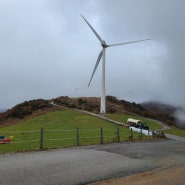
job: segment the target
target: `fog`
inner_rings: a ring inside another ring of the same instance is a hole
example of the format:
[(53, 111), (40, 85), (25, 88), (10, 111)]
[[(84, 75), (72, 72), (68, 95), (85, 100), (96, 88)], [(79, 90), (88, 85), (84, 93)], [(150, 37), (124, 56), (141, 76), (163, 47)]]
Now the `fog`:
[(38, 98), (49, 99), (61, 96), (79, 97), (80, 96), (100, 96), (101, 92), (101, 63), (97, 70), (89, 88), (87, 86), (94, 66), (101, 48), (100, 43), (79, 14), (83, 14), (100, 35), (108, 44), (149, 38), (153, 39), (150, 41), (132, 44), (118, 47), (108, 48), (106, 54), (106, 94), (130, 101), (141, 102), (151, 100), (184, 107), (185, 105), (185, 85), (183, 81), (185, 77), (184, 71), (185, 67), (184, 36), (185, 26), (182, 21), (185, 15), (185, 1), (181, 0), (142, 0), (138, 1), (130, 0), (95, 0), (91, 1), (81, 0), (55, 0), (51, 1), (47, 0), (20, 0), (8, 1), (0, 0), (0, 74), (0, 108), (9, 108), (24, 101)]

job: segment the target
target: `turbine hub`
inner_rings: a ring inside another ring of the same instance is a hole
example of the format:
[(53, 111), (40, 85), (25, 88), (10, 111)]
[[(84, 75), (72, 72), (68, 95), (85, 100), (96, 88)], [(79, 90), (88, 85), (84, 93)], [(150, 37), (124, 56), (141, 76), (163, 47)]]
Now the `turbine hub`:
[(107, 48), (108, 46), (104, 40), (103, 40), (101, 44), (103, 48)]

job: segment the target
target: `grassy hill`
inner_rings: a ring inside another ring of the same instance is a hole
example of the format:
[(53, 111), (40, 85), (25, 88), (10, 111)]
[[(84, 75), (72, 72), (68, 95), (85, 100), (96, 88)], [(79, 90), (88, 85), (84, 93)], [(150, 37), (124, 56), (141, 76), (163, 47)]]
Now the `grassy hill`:
[[(8, 144), (0, 144), (0, 153), (8, 152), (38, 150), (39, 150), (40, 146), (41, 139), (41, 128), (43, 128), (42, 149), (46, 149), (66, 147), (72, 146), (97, 144), (117, 142), (129, 141), (129, 136), (131, 136), (131, 132), (128, 128), (121, 126), (116, 125), (112, 123), (94, 116), (89, 115), (75, 110), (69, 109), (64, 109), (62, 110), (58, 110), (31, 117), (11, 126), (1, 127), (0, 131), (0, 135), (7, 136), (5, 137), (13, 136), (15, 139)], [(145, 119), (151, 128), (159, 128), (159, 125), (152, 121)], [(119, 121), (126, 122), (128, 115), (119, 115)], [(133, 140), (141, 140), (139, 133), (133, 133)], [(142, 140), (149, 139), (148, 136), (143, 135)], [(115, 115), (114, 119), (117, 119)], [(107, 116), (111, 116), (111, 114)]]
[[(41, 99), (28, 101), (17, 105), (11, 109), (5, 112), (0, 114), (0, 135), (13, 136), (14, 140), (10, 144), (4, 145), (0, 144), (0, 152), (20, 151), (31, 150), (38, 150), (40, 146), (41, 127), (44, 129), (43, 134), (43, 149), (52, 148), (57, 148), (81, 145), (95, 144), (122, 141), (128, 141), (131, 135), (130, 129), (115, 125), (109, 122), (93, 116), (88, 115), (76, 110), (84, 110), (96, 113), (99, 113), (100, 98), (88, 97), (72, 98), (65, 96), (50, 100), (45, 100)], [(106, 117), (125, 123), (129, 116), (130, 117), (140, 119), (148, 123), (149, 129), (160, 129), (161, 126), (150, 120), (144, 117), (154, 118), (165, 122), (169, 120), (171, 115), (175, 109), (170, 111), (168, 106), (161, 110), (161, 105), (157, 108), (154, 106), (147, 103), (143, 105), (129, 102), (123, 100), (119, 100), (115, 97), (107, 96), (107, 112)], [(140, 139), (139, 133), (134, 133), (134, 139), (136, 140)], [(178, 130), (174, 130), (183, 136), (184, 132)], [(52, 102), (61, 106), (56, 106), (51, 103)]]
[[(100, 113), (100, 98), (92, 97), (87, 97), (71, 98), (67, 96), (63, 96), (50, 100), (44, 100), (42, 99), (27, 101), (17, 105), (11, 109), (3, 113), (0, 113), (0, 126), (11, 125), (31, 117), (45, 113), (63, 109), (70, 108), (84, 110), (95, 113)], [(173, 107), (156, 103), (152, 103), (150, 102), (142, 104), (138, 104), (134, 102), (130, 102), (123, 100), (119, 100), (115, 97), (111, 96), (106, 96), (106, 105), (107, 113), (112, 113), (131, 115), (136, 115), (144, 117), (153, 118), (171, 124), (175, 121), (173, 114), (176, 109)], [(52, 106), (51, 101), (61, 106), (61, 107)]]

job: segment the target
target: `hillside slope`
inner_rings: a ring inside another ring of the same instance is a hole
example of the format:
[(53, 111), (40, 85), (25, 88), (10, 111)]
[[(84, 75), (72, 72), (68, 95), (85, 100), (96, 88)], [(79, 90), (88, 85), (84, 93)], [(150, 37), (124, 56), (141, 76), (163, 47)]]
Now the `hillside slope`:
[(26, 119), (33, 116), (39, 115), (47, 112), (56, 110), (57, 108), (52, 106), (50, 103), (50, 101), (41, 99), (37, 99), (37, 100), (26, 101), (23, 103), (19, 104), (15, 106), (11, 109), (7, 110), (6, 112), (0, 113), (0, 125), (2, 126), (11, 125), (16, 123), (20, 121), (21, 120)]
[[(11, 109), (3, 113), (0, 113), (0, 125), (3, 126), (9, 124), (13, 124), (20, 121), (20, 120), (29, 118), (30, 116), (34, 116), (58, 109), (72, 108), (77, 109), (84, 110), (98, 114), (100, 110), (100, 98), (92, 97), (87, 97), (71, 98), (67, 96), (63, 96), (50, 100), (46, 100), (40, 99), (36, 100), (26, 101), (23, 103), (17, 105)], [(156, 119), (172, 124), (175, 119), (173, 116), (174, 111), (176, 110), (175, 107), (171, 107), (167, 105), (163, 106), (158, 104), (148, 102), (148, 103), (139, 104), (132, 102), (133, 103), (123, 100), (119, 100), (115, 97), (111, 96), (106, 96), (106, 105), (107, 113), (117, 113), (131, 115), (137, 115)], [(62, 107), (57, 108), (51, 104), (52, 100), (56, 104)]]
[[(90, 112), (99, 113), (100, 111), (100, 98), (92, 97), (86, 97), (74, 98), (70, 98), (66, 96), (60, 96), (52, 101), (58, 105), (59, 105), (71, 108), (80, 109), (85, 110)], [(140, 105), (141, 104), (131, 103), (130, 102), (123, 100), (119, 100), (115, 97), (111, 96), (107, 96), (106, 99), (106, 112), (109, 113), (113, 113), (138, 114), (147, 114), (147, 110)]]

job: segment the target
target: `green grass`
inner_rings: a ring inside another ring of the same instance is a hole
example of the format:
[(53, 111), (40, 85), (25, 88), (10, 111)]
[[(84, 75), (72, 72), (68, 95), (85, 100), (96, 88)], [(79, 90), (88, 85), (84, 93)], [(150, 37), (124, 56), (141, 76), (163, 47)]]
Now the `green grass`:
[[(43, 137), (43, 149), (60, 148), (64, 147), (77, 146), (77, 127), (78, 129), (79, 139), (78, 144), (83, 145), (100, 144), (101, 139), (100, 128), (103, 128), (103, 143), (117, 142), (118, 138), (117, 129), (119, 127), (120, 141), (127, 141), (130, 134), (130, 129), (119, 126), (113, 124), (109, 122), (96, 117), (92, 116), (72, 110), (64, 110), (60, 111), (51, 112), (38, 116), (32, 118), (26, 121), (23, 121), (15, 125), (10, 126), (6, 127), (0, 128), (0, 135), (10, 136), (14, 136), (14, 140), (7, 144), (0, 144), (0, 153), (9, 152), (15, 152), (26, 151), (39, 150), (40, 144), (40, 129), (42, 126), (44, 130)], [(117, 120), (121, 119), (124, 123), (128, 116), (120, 115), (107, 115), (111, 118)], [(157, 128), (157, 125), (151, 121), (145, 120), (152, 128)], [(134, 140), (138, 139), (139, 133), (134, 133)], [(131, 116), (134, 118), (140, 119), (139, 117)], [(146, 119), (142, 119), (143, 121)]]
[(185, 130), (177, 128), (178, 127), (173, 126), (170, 130), (166, 130), (165, 132), (166, 134), (170, 134), (182, 137), (185, 137)]
[(129, 117), (130, 118), (136, 119), (139, 120), (143, 120), (141, 121), (146, 122), (149, 127), (150, 131), (151, 130), (161, 129), (163, 127), (156, 122), (150, 119), (145, 118), (137, 116), (130, 115), (116, 114), (107, 114), (107, 117), (114, 120), (121, 122), (126, 124)]

